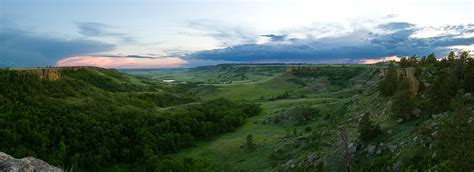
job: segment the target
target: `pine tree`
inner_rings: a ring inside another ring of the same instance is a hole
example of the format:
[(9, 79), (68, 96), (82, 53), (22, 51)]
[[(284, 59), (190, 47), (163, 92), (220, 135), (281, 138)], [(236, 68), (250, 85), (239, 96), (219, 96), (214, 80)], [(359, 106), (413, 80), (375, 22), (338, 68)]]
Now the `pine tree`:
[(394, 113), (399, 117), (403, 118), (404, 119), (409, 119), (411, 116), (411, 112), (413, 108), (413, 104), (410, 95), (410, 86), (408, 81), (404, 75), (401, 75), (399, 79), (398, 78), (398, 83), (397, 90), (394, 96), (393, 96), (391, 108)]
[(450, 51), (450, 52), (447, 57), (447, 60), (450, 65), (453, 65), (454, 63), (454, 61), (456, 56), (454, 52), (455, 51)]
[(464, 71), (464, 88), (466, 92), (474, 92), (474, 59), (470, 58), (467, 63), (466, 67)]
[(370, 118), (368, 114), (365, 114), (362, 118), (359, 123), (358, 130), (360, 134), (359, 138), (363, 141), (368, 141), (374, 138), (381, 133), (379, 126), (375, 125), (371, 119)]
[(441, 161), (441, 171), (472, 171), (474, 168), (474, 126), (469, 122), (470, 118), (474, 117), (474, 113), (468, 110), (469, 105), (464, 97), (463, 93), (459, 93), (451, 102), (451, 106), (454, 111), (450, 113), (448, 117), (444, 119), (439, 127), (438, 133), (434, 136), (434, 150), (438, 153), (438, 157)]
[(390, 64), (387, 70), (386, 75), (378, 84), (378, 88), (382, 95), (387, 96), (392, 96), (395, 92), (397, 88), (397, 83), (396, 85), (397, 80), (397, 76), (395, 68), (393, 64)]
[(406, 67), (416, 67), (418, 63), (418, 60), (416, 55), (411, 56), (408, 60), (408, 66)]
[(253, 140), (253, 137), (250, 133), (246, 138), (246, 146), (248, 150), (252, 151), (254, 150), (256, 146)]
[(67, 154), (66, 146), (64, 142), (61, 140), (58, 145), (57, 157), (60, 163), (63, 164), (66, 162)]
[(404, 68), (409, 67), (409, 60), (408, 62), (407, 58), (403, 57), (402, 59), (401, 57), (399, 64), (401, 68)]
[(458, 81), (453, 71), (448, 68), (439, 71), (434, 81), (429, 88), (428, 93), (428, 94), (430, 101), (429, 109), (433, 111), (434, 112), (441, 112), (449, 110), (449, 103), (452, 98), (455, 94), (456, 93), (457, 85)]
[(425, 65), (432, 66), (436, 65), (437, 61), (437, 59), (434, 53), (432, 53), (429, 55), (428, 56), (425, 63), (427, 64)]

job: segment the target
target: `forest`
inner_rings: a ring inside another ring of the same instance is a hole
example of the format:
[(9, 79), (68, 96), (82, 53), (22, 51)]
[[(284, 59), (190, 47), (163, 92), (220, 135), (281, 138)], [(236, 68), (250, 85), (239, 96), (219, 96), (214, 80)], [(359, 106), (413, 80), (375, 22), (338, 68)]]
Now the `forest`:
[[(122, 74), (112, 70), (100, 69), (85, 69), (76, 71), (65, 69), (62, 79), (56, 81), (42, 80), (35, 75), (11, 70), (0, 71), (0, 127), (0, 149), (16, 157), (34, 156), (64, 168), (75, 169), (98, 169), (120, 163), (135, 164), (139, 167), (147, 168), (143, 164), (157, 161), (155, 157), (168, 154), (193, 145), (196, 141), (205, 139), (221, 133), (229, 132), (244, 123), (245, 119), (258, 114), (261, 110), (258, 106), (252, 103), (244, 103), (223, 99), (200, 101), (190, 95), (173, 93), (165, 90), (175, 90), (171, 88), (160, 89), (156, 84), (133, 84)], [(183, 107), (160, 110), (159, 108), (183, 104)], [(120, 80), (125, 82), (113, 81)]]

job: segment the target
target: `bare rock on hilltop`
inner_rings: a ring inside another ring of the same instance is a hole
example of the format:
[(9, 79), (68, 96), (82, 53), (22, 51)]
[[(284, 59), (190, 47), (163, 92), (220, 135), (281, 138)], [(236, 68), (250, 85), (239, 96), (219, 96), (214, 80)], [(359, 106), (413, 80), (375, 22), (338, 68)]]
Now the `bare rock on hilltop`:
[(1, 152), (0, 153), (0, 172), (34, 172), (63, 172), (63, 170), (57, 167), (50, 165), (47, 163), (39, 159), (37, 159), (33, 157), (28, 157), (19, 159), (15, 159), (15, 158), (5, 153)]

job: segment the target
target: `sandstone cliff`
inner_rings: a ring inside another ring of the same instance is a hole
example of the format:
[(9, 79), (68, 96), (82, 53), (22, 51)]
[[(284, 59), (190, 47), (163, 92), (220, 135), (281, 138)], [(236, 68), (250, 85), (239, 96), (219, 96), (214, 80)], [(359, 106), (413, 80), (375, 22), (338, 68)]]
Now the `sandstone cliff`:
[(28, 73), (33, 74), (39, 76), (40, 79), (45, 80), (57, 80), (61, 79), (61, 72), (64, 70), (70, 70), (89, 69), (91, 70), (96, 69), (101, 69), (97, 67), (83, 66), (72, 66), (70, 67), (52, 67), (46, 68), (26, 69), (22, 69), (14, 70), (22, 73)]
[[(420, 88), (420, 81), (415, 77), (416, 68), (410, 67), (408, 68), (397, 68), (396, 71), (398, 77), (402, 76), (403, 75), (407, 78), (409, 83), (410, 83), (410, 92), (411, 98), (415, 98)], [(387, 69), (388, 68), (380, 68), (380, 76), (383, 77), (386, 75)]]

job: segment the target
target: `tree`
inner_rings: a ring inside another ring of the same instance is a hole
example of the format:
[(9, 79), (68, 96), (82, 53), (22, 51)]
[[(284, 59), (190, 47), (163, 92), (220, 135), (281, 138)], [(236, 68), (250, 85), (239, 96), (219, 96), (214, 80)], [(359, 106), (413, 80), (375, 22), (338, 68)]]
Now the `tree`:
[(302, 124), (309, 120), (311, 120), (311, 118), (318, 115), (319, 114), (319, 110), (308, 105), (304, 105), (299, 107), (294, 108), (292, 114), (293, 112), (293, 116), (298, 122), (298, 124)]
[(438, 72), (437, 76), (434, 81), (428, 89), (428, 95), (430, 104), (426, 106), (434, 112), (441, 112), (449, 110), (449, 103), (452, 98), (455, 94), (457, 89), (457, 84), (458, 82), (456, 77), (453, 71), (448, 68), (444, 69), (442, 69)]
[(401, 75), (399, 79), (398, 80), (397, 90), (394, 96), (393, 96), (391, 108), (394, 113), (399, 117), (403, 118), (404, 119), (409, 119), (411, 116), (411, 112), (413, 108), (413, 101), (411, 100), (410, 91), (410, 86), (408, 81), (404, 75)]
[(392, 96), (395, 92), (397, 88), (397, 74), (395, 68), (393, 64), (390, 64), (388, 68), (385, 76), (378, 84), (378, 88), (380, 92), (383, 96)]
[(246, 146), (248, 150), (252, 151), (254, 150), (256, 146), (253, 140), (253, 137), (250, 133), (248, 136), (247, 134), (246, 141)]
[(469, 121), (474, 115), (473, 111), (468, 111), (469, 104), (465, 101), (467, 100), (461, 92), (452, 100), (451, 105), (454, 112), (449, 113), (448, 117), (442, 121), (437, 134), (434, 140), (434, 147), (439, 159), (441, 160), (441, 171), (470, 171), (474, 170), (474, 126)]
[(345, 127), (345, 126), (342, 125), (337, 127), (338, 129), (338, 134), (341, 140), (342, 145), (344, 150), (344, 158), (346, 169), (347, 172), (351, 172), (353, 171), (352, 166), (352, 157), (351, 152), (349, 146), (350, 145), (349, 134), (350, 134)]
[(365, 142), (368, 141), (369, 141), (374, 138), (381, 133), (380, 127), (374, 124), (372, 120), (370, 118), (368, 114), (364, 114), (364, 115), (359, 122), (358, 129), (360, 136), (359, 135), (360, 140)]
[(469, 57), (469, 53), (465, 51), (459, 55), (459, 58), (455, 59), (451, 65), (452, 69), (453, 69), (456, 76), (459, 81), (465, 80), (464, 79), (464, 72), (467, 60)]
[(466, 67), (464, 71), (464, 88), (466, 92), (474, 92), (474, 59), (471, 58), (467, 63)]
[(399, 64), (401, 68), (404, 68), (409, 67), (409, 62), (406, 57), (402, 57), (404, 58), (401, 58)]
[(416, 67), (418, 63), (418, 60), (416, 55), (411, 56), (408, 60), (408, 67)]
[(455, 51), (450, 51), (450, 52), (447, 57), (447, 60), (450, 65), (452, 65), (454, 62), (456, 56), (454, 52)]
[(427, 66), (432, 66), (436, 65), (437, 61), (437, 59), (434, 53), (432, 53), (428, 55), (425, 62)]

